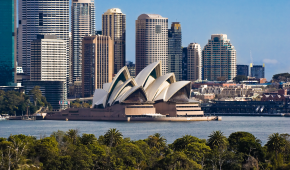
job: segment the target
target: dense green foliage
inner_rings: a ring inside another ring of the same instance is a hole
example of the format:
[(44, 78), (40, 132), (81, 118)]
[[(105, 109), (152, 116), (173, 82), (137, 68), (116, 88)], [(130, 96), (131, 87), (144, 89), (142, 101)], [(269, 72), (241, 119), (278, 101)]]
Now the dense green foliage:
[(77, 99), (75, 100), (70, 103), (70, 107), (73, 108), (90, 108), (92, 105), (92, 100), (84, 101), (79, 100), (81, 99)]
[(284, 81), (285, 82), (290, 81), (290, 74), (288, 73), (281, 73), (273, 75), (272, 80), (275, 82), (279, 82)]
[(85, 134), (79, 135), (79, 131), (72, 129), (66, 132), (61, 131), (53, 132), (50, 137), (41, 137), (39, 140), (32, 136), (18, 135), (12, 135), (8, 138), (0, 138), (0, 169), (37, 169), (54, 170), (97, 169), (116, 170), (129, 169), (148, 170), (152, 169), (157, 170), (192, 170), (197, 169), (210, 170), (214, 169), (233, 170), (238, 170), (242, 169), (249, 170), (259, 169), (270, 170), (286, 170), (290, 169), (290, 134), (271, 134), (265, 146), (261, 146), (261, 141), (251, 134), (247, 132), (236, 132), (231, 134), (227, 139), (221, 131), (216, 131), (211, 133), (208, 140), (202, 139), (189, 135), (176, 139), (173, 143), (168, 145), (165, 138), (159, 133), (150, 136), (143, 140), (132, 141), (128, 138), (123, 138), (123, 135), (117, 129), (110, 129), (103, 135), (97, 139), (94, 134)]
[(248, 80), (247, 76), (243, 75), (238, 75), (233, 79), (235, 83), (240, 83), (240, 81), (247, 80)]
[(44, 96), (43, 97), (39, 88), (39, 86), (35, 86), (29, 93), (32, 97), (34, 102), (32, 103), (29, 96), (24, 94), (25, 93), (21, 93), (14, 91), (9, 91), (5, 92), (1, 90), (0, 91), (0, 114), (19, 115), (23, 115), (27, 114), (28, 109), (31, 114), (35, 113), (38, 110), (42, 107), (46, 107), (51, 110), (51, 105), (49, 104)]

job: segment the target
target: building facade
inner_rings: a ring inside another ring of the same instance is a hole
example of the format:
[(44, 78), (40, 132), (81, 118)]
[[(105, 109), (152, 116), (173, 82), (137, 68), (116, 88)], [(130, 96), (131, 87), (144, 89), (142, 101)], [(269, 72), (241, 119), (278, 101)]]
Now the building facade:
[(31, 53), (31, 41), (37, 39), (37, 35), (42, 34), (53, 34), (57, 36), (57, 39), (65, 40), (67, 45), (66, 48), (66, 59), (67, 63), (65, 67), (67, 70), (67, 82), (69, 79), (69, 43), (69, 0), (38, 1), (34, 0), (18, 0), (19, 30), (18, 38), (19, 42), (19, 48), (18, 65), (22, 66), (24, 73), (30, 75)]
[(126, 65), (129, 71), (131, 77), (135, 78), (136, 72), (135, 68), (135, 64), (134, 63), (130, 61), (126, 61)]
[(168, 72), (172, 72), (175, 74), (177, 82), (182, 80), (182, 37), (181, 26), (179, 22), (173, 22), (170, 29), (168, 29)]
[(136, 50), (136, 75), (143, 69), (148, 65), (157, 61), (161, 61), (162, 73), (164, 76), (168, 71), (168, 62), (167, 64), (168, 58), (168, 18), (165, 18), (160, 15), (154, 14), (141, 14), (136, 21), (136, 40), (135, 44)]
[(187, 80), (187, 47), (183, 47), (182, 50), (182, 80)]
[(263, 65), (252, 65), (252, 62), (250, 65), (251, 75), (251, 77), (254, 77), (258, 79), (261, 78), (265, 78), (265, 67), (264, 63)]
[(1, 22), (0, 32), (1, 36), (0, 47), (0, 73), (1, 71), (0, 78), (0, 86), (6, 86), (10, 85), (16, 81), (16, 56), (17, 52), (16, 51), (17, 39), (16, 18), (16, 0), (7, 0), (2, 2), (1, 1), (0, 9), (2, 17)]
[(73, 77), (73, 81), (81, 81), (82, 79), (82, 43), (83, 37), (90, 35), (94, 35), (95, 33), (95, 11), (94, 0), (73, 0), (72, 4), (71, 13), (71, 18), (72, 22), (71, 26), (72, 36), (72, 48), (73, 54), (72, 61)]
[(247, 65), (237, 65), (237, 77), (238, 75), (249, 76), (249, 66)]
[(67, 45), (65, 40), (58, 40), (56, 35), (38, 35), (36, 40), (31, 41), (31, 59), (30, 80), (33, 81), (66, 81), (67, 70), (66, 68), (67, 62), (66, 47)]
[(200, 44), (196, 43), (190, 43), (187, 48), (187, 80), (191, 81), (202, 80), (202, 62), (201, 49)]
[(102, 16), (102, 35), (109, 36), (110, 36), (113, 42), (114, 42), (113, 48), (114, 54), (113, 52), (114, 60), (114, 74), (118, 74), (117, 73), (121, 68), (125, 66), (126, 56), (126, 15), (122, 13), (123, 12), (119, 9), (118, 8), (114, 8), (107, 10)]
[(52, 108), (55, 110), (61, 110), (66, 109), (68, 105), (67, 96), (67, 88), (66, 81), (24, 81), (23, 84), (24, 88), (25, 86), (25, 91), (26, 95), (32, 95), (28, 93), (36, 86), (39, 86), (41, 91), (42, 95), (46, 97), (47, 102), (51, 104)]
[(227, 39), (227, 35), (225, 34), (213, 34), (207, 44), (204, 48), (202, 52), (203, 74), (203, 80), (209, 80), (213, 81), (221, 79), (228, 80), (232, 80), (235, 76), (236, 78), (236, 51), (233, 45), (231, 44), (229, 39)]
[(92, 36), (87, 36), (83, 38), (82, 45), (82, 59), (83, 63), (82, 74), (82, 93), (83, 97), (89, 97), (93, 96), (95, 89), (103, 88), (103, 84), (111, 82), (113, 77), (113, 43), (112, 39), (108, 36), (98, 35)]

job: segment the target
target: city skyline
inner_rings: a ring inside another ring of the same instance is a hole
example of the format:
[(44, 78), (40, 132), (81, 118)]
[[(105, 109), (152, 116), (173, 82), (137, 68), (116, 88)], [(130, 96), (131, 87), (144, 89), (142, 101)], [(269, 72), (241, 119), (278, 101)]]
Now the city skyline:
[[(263, 3), (254, 1), (212, 1), (208, 2), (198, 1), (185, 1), (174, 6), (174, 0), (156, 2), (151, 0), (147, 1), (120, 1), (113, 0), (102, 4), (101, 1), (95, 0), (96, 8), (96, 29), (101, 30), (101, 16), (107, 9), (114, 8), (119, 8), (127, 15), (126, 24), (126, 60), (135, 61), (135, 21), (141, 13), (145, 13), (158, 14), (167, 18), (169, 23), (176, 22), (180, 22), (182, 26), (182, 44), (184, 48), (189, 44), (195, 42), (200, 44), (202, 49), (206, 44), (209, 36), (213, 34), (227, 34), (237, 51), (237, 64), (248, 64), (253, 63), (258, 65), (265, 63), (267, 68), (265, 73), (267, 80), (271, 79), (273, 74), (286, 72), (290, 72), (290, 68), (286, 63), (290, 61), (287, 56), (288, 48), (287, 44), (290, 44), (290, 40), (285, 38), (290, 35), (289, 22), (284, 22), (290, 15), (290, 1), (278, 1), (281, 3), (277, 3), (270, 1), (263, 1)], [(189, 16), (199, 16), (194, 19)], [(168, 23), (168, 28), (171, 26)]]

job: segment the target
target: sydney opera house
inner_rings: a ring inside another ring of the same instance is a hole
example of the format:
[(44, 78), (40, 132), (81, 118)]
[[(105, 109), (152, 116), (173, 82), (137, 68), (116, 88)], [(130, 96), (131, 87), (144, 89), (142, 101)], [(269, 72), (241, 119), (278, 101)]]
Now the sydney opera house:
[(58, 112), (50, 113), (49, 112), (45, 119), (52, 119), (59, 120), (63, 119), (74, 120), (107, 120), (140, 121), (185, 121), (208, 120), (215, 120), (219, 118), (215, 117), (204, 117), (204, 114), (200, 107), (198, 102), (190, 99), (191, 85), (191, 81), (176, 81), (174, 73), (169, 73), (162, 76), (161, 66), (161, 62), (154, 62), (146, 67), (137, 75), (135, 79), (131, 77), (126, 66), (121, 69), (116, 75), (111, 83), (107, 83), (103, 85), (103, 89), (96, 89), (93, 98), (92, 108), (71, 108)]

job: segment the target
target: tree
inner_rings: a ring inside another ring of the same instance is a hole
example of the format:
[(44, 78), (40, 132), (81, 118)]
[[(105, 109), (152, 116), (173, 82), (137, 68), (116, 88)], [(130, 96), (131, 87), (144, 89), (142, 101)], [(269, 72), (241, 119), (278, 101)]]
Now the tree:
[(236, 82), (234, 83), (239, 83), (241, 81), (249, 79), (246, 77), (248, 76), (242, 75), (237, 75), (233, 80)]
[(278, 153), (282, 152), (284, 151), (286, 142), (284, 138), (278, 133), (275, 133), (271, 135), (268, 138), (268, 142), (266, 144), (267, 147), (270, 152), (274, 152), (275, 154), (276, 160), (278, 160)]
[(75, 145), (77, 142), (77, 140), (79, 136), (79, 130), (77, 129), (69, 129), (69, 131), (67, 131), (65, 135), (69, 140), (71, 143)]
[(223, 135), (223, 132), (219, 131), (215, 131), (211, 133), (207, 142), (208, 146), (212, 149), (212, 160), (213, 168), (215, 164), (215, 160), (217, 160), (219, 165), (220, 170), (228, 154), (227, 151), (228, 142), (227, 138)]
[(113, 129), (109, 129), (104, 136), (104, 144), (110, 147), (114, 147), (122, 143), (123, 137), (122, 133), (118, 130), (114, 128)]
[(41, 100), (42, 92), (41, 94), (40, 87), (39, 86), (35, 86), (32, 90), (30, 90), (29, 94), (33, 96), (32, 97), (34, 101), (34, 105), (36, 106), (38, 100)]
[(162, 137), (160, 133), (155, 133), (154, 135), (150, 135), (147, 140), (148, 145), (151, 147), (156, 147), (158, 149), (164, 148), (166, 145), (166, 141), (167, 141), (163, 136)]
[(223, 81), (227, 80), (227, 78), (223, 76), (219, 77), (217, 77), (217, 81)]
[(94, 144), (92, 143), (97, 142), (97, 139), (94, 134), (83, 134), (81, 138), (82, 139), (80, 139), (82, 144), (85, 145)]

